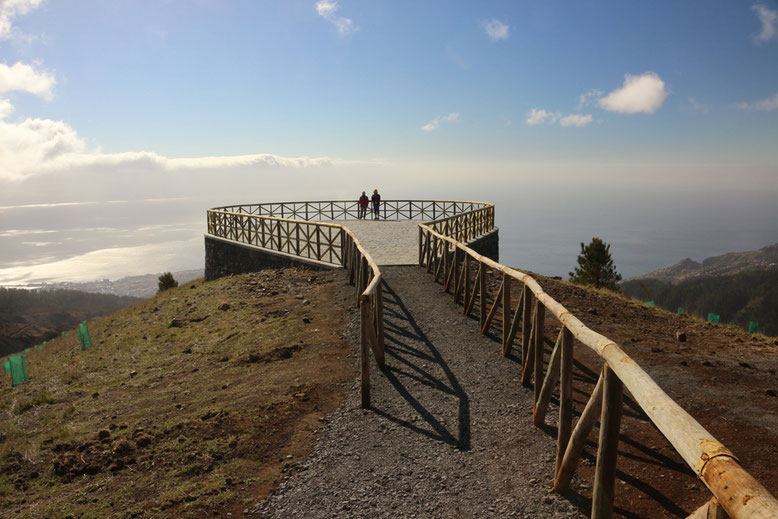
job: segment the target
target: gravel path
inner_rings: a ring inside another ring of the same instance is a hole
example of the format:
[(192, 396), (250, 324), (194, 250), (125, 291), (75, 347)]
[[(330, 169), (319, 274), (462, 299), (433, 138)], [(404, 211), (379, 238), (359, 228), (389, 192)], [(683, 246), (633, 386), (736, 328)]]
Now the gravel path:
[(369, 252), (374, 261), (380, 266), (385, 265), (410, 265), (418, 263), (418, 221), (384, 221), (362, 220), (348, 220), (348, 221), (335, 222), (346, 226), (356, 235), (360, 242)]
[[(261, 517), (540, 517), (559, 518), (587, 516), (571, 502), (550, 491), (554, 460), (555, 428), (539, 429), (531, 424), (532, 392), (519, 384), (519, 366), (515, 359), (501, 357), (499, 342), (479, 334), (476, 327), (420, 267), (396, 266), (382, 269), (386, 282), (385, 299), (387, 374), (381, 374), (374, 366), (371, 375), (373, 408), (360, 410), (358, 381), (353, 382), (345, 405), (330, 417), (311, 457), (300, 467), (300, 471), (282, 483), (277, 493), (249, 512)], [(358, 344), (358, 317), (354, 311), (348, 333), (354, 344)], [(549, 410), (548, 422), (555, 422), (553, 408)]]

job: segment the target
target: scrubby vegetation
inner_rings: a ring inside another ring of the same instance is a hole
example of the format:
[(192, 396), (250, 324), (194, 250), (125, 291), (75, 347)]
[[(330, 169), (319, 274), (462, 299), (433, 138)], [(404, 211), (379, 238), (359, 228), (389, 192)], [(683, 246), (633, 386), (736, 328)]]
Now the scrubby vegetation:
[(13, 321), (34, 314), (73, 312), (92, 315), (107, 315), (141, 300), (138, 298), (108, 294), (102, 294), (90, 293), (73, 290), (30, 290), (7, 288), (0, 287), (0, 320)]
[(747, 330), (750, 321), (757, 321), (760, 333), (773, 336), (778, 334), (778, 270), (765, 270), (745, 272), (733, 275), (702, 278), (671, 284), (652, 279), (628, 281), (622, 285), (625, 294), (645, 301), (646, 297), (640, 286), (642, 282), (649, 291), (656, 305), (674, 312), (681, 306), (690, 314), (705, 318), (709, 312), (721, 315), (721, 323), (732, 323)]

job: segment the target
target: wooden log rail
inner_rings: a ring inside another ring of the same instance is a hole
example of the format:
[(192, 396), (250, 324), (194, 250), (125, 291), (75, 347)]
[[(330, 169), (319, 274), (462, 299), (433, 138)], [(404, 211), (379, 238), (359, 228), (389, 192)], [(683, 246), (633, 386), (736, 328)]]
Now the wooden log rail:
[[(494, 326), (499, 309), (502, 317), (499, 326), (503, 355), (509, 355), (516, 343), (521, 357), (521, 383), (534, 386), (533, 423), (538, 426), (543, 425), (553, 391), (559, 383), (559, 411), (554, 490), (562, 492), (568, 489), (588, 436), (597, 421), (600, 425), (591, 518), (606, 518), (612, 516), (623, 388), (627, 389), (652, 422), (715, 496), (689, 517), (778, 518), (778, 500), (741, 467), (735, 456), (665, 393), (644, 370), (613, 341), (589, 328), (546, 293), (530, 275), (510, 268), (478, 254), (461, 242), (473, 239), (467, 228), (474, 228), (466, 213), (419, 225), (419, 263), (457, 301), (462, 300), (464, 313), (469, 316), (478, 302), (481, 333), (486, 333)], [(572, 394), (573, 347), (576, 340), (596, 353), (603, 361), (602, 373), (577, 423), (573, 427)], [(559, 321), (561, 328), (550, 355), (547, 359), (544, 346), (547, 313)], [(501, 286), (493, 297), (488, 293), (486, 276), (490, 273), (498, 277)], [(512, 294), (514, 285), (521, 287), (519, 294)], [(549, 369), (543, 371), (546, 361)]]

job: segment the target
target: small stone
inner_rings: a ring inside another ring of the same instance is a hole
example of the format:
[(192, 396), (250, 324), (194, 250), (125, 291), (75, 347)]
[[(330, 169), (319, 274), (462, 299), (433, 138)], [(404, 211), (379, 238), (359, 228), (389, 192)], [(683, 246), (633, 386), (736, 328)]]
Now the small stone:
[(677, 341), (682, 342), (686, 342), (687, 338), (687, 334), (686, 336), (685, 332), (678, 332), (677, 331), (676, 336)]
[(587, 313), (594, 315), (598, 315), (598, 312), (596, 308), (591, 308), (587, 310)]
[(230, 309), (231, 307), (229, 303), (225, 302), (216, 307), (221, 311), (226, 311)]
[(306, 324), (311, 322), (311, 318), (307, 317), (303, 317), (302, 320), (303, 323), (307, 323)]
[(181, 319), (174, 318), (169, 322), (168, 327), (169, 328), (181, 328), (184, 326), (185, 322)]
[(98, 431), (97, 435), (98, 439), (106, 439), (110, 437), (110, 433), (109, 430), (103, 429), (99, 431)]
[(130, 372), (130, 377), (132, 378), (136, 376), (137, 376), (137, 372), (138, 371), (134, 370)]

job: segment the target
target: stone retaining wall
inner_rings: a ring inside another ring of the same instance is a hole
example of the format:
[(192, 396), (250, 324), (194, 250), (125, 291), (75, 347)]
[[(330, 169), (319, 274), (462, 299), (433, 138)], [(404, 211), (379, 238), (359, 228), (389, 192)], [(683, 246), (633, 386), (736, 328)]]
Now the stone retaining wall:
[(205, 235), (205, 280), (210, 281), (227, 275), (254, 272), (269, 268), (298, 267), (304, 267), (317, 270), (323, 270), (337, 267), (325, 263), (306, 259), (246, 244), (241, 244), (211, 235)]

